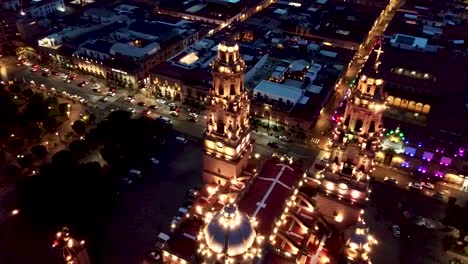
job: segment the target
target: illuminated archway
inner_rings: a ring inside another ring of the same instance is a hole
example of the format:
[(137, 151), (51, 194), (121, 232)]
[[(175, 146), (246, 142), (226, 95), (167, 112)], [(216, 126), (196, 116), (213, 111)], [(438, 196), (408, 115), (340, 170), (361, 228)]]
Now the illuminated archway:
[(415, 109), (416, 112), (422, 112), (423, 104), (421, 103), (417, 103)]
[(415, 104), (417, 104), (413, 101), (411, 101), (408, 106), (408, 109), (413, 111), (414, 109), (415, 111)]
[(400, 107), (403, 108), (408, 108), (408, 100), (404, 99), (401, 101), (401, 103)]
[(428, 114), (430, 110), (430, 105), (427, 104), (423, 106), (422, 111), (424, 114)]
[(399, 97), (395, 98), (394, 102), (394, 106), (399, 107), (400, 107), (401, 102), (401, 98), (397, 98)]
[(393, 105), (394, 101), (394, 97), (392, 96), (388, 96), (387, 101), (389, 105)]

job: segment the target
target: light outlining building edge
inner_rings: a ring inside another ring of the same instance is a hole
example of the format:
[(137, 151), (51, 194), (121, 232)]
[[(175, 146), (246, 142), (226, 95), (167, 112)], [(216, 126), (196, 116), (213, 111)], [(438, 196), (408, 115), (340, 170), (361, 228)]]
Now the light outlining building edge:
[[(354, 232), (348, 240), (346, 246), (345, 250), (347, 259), (350, 263), (359, 264), (370, 264), (371, 262), (369, 254), (371, 253), (373, 246), (378, 244), (378, 242), (369, 232), (369, 230), (364, 220), (360, 218), (357, 224)], [(364, 213), (364, 211), (361, 212)]]
[(61, 231), (56, 233), (54, 243), (53, 241), (52, 247), (57, 256), (61, 259), (67, 264), (91, 264), (89, 257), (85, 248), (85, 240), (78, 241), (71, 237), (68, 228), (64, 227)]

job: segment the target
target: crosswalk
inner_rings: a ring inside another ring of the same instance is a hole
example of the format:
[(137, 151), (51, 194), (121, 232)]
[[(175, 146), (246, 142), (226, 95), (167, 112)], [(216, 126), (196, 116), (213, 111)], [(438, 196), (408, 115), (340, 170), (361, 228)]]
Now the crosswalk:
[(320, 140), (319, 138), (312, 138), (311, 141), (312, 142), (315, 144), (319, 144)]

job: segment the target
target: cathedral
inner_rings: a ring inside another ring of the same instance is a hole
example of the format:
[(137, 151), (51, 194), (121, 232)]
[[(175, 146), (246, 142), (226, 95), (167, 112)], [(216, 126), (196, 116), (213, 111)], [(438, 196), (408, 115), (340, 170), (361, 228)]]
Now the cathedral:
[[(378, 76), (378, 52), (374, 69), (361, 75), (358, 83), (347, 99), (346, 108), (330, 139), (330, 154), (327, 165), (316, 169), (312, 175), (305, 172), (302, 164), (284, 155), (274, 155), (267, 157), (251, 172), (252, 142), (249, 125), (249, 99), (243, 83), (244, 62), (240, 56), (239, 47), (233, 40), (219, 43), (216, 59), (212, 62), (213, 79), (210, 104), (204, 138), (203, 177), (205, 184), (192, 206), (179, 222), (173, 225), (159, 256), (163, 263), (239, 263), (243, 264), (260, 263), (337, 263), (339, 258), (345, 258), (353, 263), (367, 263), (371, 246), (377, 242), (370, 235), (362, 217), (369, 193), (369, 175), (373, 169), (375, 153), (380, 144), (382, 133), (382, 114), (385, 108), (385, 100), (382, 88), (383, 81)], [(345, 238), (345, 232), (356, 226), (355, 235)]]

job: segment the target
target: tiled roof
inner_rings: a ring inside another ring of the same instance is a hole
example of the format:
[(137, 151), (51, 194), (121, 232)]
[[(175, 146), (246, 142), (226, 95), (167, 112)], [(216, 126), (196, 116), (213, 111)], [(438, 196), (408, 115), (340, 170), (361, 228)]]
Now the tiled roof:
[(281, 163), (278, 159), (274, 159), (267, 162), (264, 166), (261, 172), (254, 180), (248, 188), (249, 188), (239, 202), (239, 208), (242, 212), (246, 213), (251, 217), (255, 217), (259, 223), (258, 232), (264, 235), (268, 235), (271, 233), (275, 219), (281, 215), (286, 199), (292, 195), (295, 186), (302, 175), (302, 170), (296, 165), (288, 165)]

